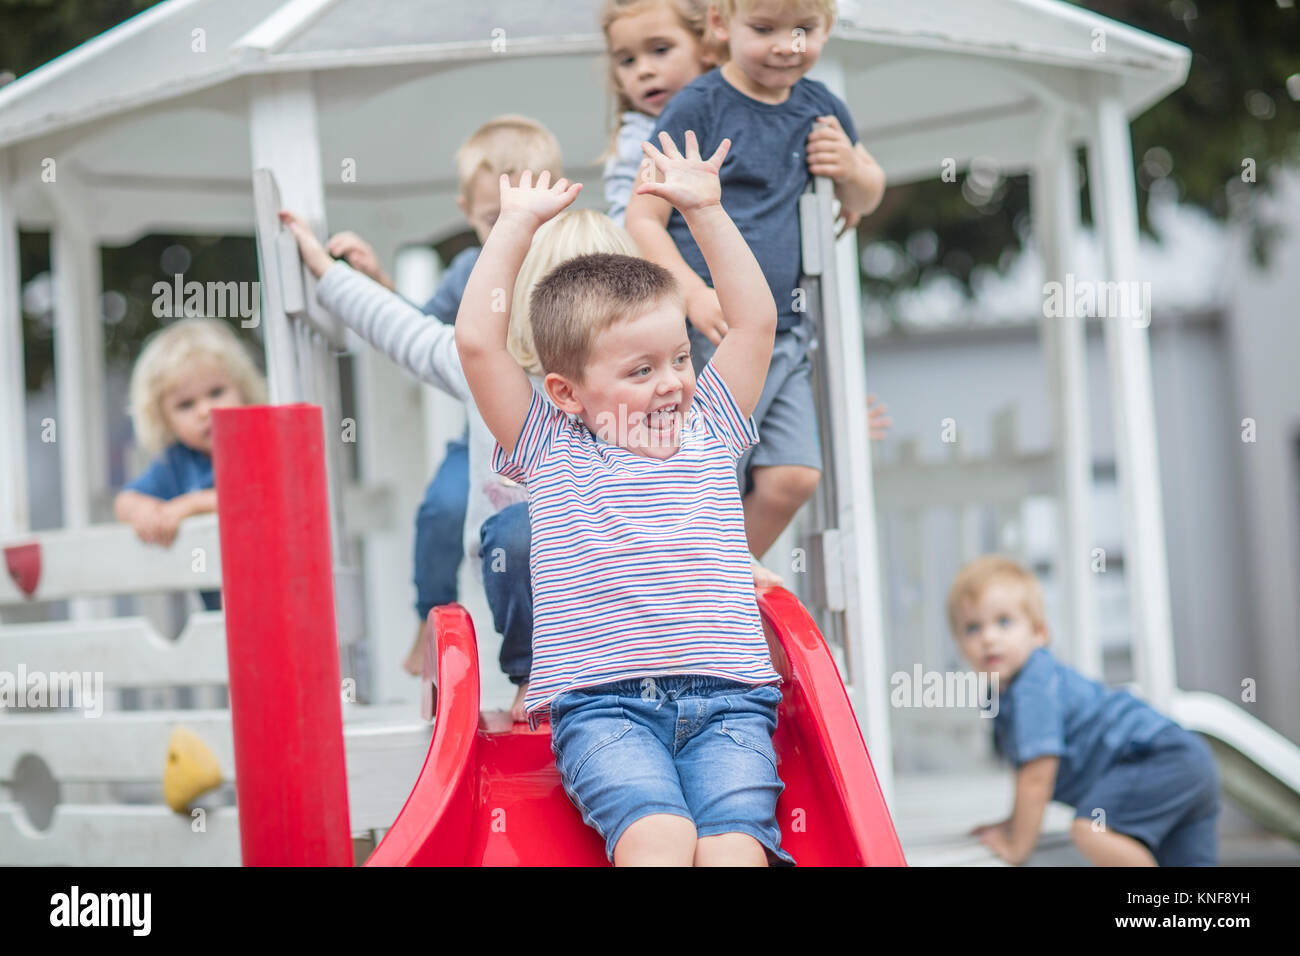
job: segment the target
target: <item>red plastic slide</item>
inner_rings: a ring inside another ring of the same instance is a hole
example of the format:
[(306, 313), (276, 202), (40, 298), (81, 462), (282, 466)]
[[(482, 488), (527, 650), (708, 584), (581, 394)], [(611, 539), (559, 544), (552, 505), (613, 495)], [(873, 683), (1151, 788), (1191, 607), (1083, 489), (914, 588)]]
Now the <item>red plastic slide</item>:
[[(367, 862), (367, 866), (464, 865), (608, 865), (600, 836), (585, 824), (563, 790), (550, 747), (549, 725), (532, 732), (503, 713), (480, 714), (478, 657), (471, 617), (459, 604), (436, 608), (430, 616), (436, 631), (440, 681), (437, 720), (429, 753), (412, 793), (394, 823)], [(786, 678), (774, 741), (780, 776), (786, 786), (776, 809), (783, 830), (782, 843), (800, 865), (907, 865), (839, 673), (820, 633), (800, 602), (785, 589), (769, 588), (757, 593), (775, 668)]]

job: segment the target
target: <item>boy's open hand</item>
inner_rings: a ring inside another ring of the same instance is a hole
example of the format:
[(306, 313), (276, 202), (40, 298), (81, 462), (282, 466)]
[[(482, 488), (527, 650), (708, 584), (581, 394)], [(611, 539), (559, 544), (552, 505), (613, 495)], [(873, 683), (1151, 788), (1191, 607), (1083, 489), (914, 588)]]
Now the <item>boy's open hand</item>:
[(518, 187), (511, 186), (509, 176), (503, 173), (500, 179), (500, 212), (498, 221), (509, 220), (517, 221), (534, 230), (569, 206), (576, 198), (583, 186), (579, 183), (570, 184), (567, 178), (561, 178), (554, 185), (550, 185), (550, 171), (543, 171), (534, 185), (531, 170), (523, 170)]
[(667, 132), (660, 132), (660, 141), (664, 148), (664, 153), (648, 142), (642, 142), (643, 150), (664, 177), (664, 182), (641, 181), (635, 192), (652, 194), (670, 203), (684, 215), (692, 211), (714, 205), (720, 205), (721, 188), (718, 173), (731, 144), (729, 139), (724, 139), (708, 161), (701, 158), (697, 139), (693, 131), (689, 130), (685, 134), (686, 156), (681, 154)]

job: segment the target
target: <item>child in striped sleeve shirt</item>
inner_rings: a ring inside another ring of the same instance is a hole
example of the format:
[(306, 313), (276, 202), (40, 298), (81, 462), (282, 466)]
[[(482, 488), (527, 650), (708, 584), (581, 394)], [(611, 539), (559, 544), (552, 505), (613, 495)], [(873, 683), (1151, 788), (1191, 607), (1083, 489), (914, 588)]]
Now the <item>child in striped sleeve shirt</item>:
[(662, 151), (644, 144), (664, 179), (637, 186), (672, 203), (684, 217), (714, 272), (730, 331), (697, 379), (692, 366), (681, 289), (668, 271), (643, 259), (613, 255), (583, 255), (555, 267), (534, 289), (528, 306), (546, 394), (536, 391), (505, 348), (515, 278), (537, 228), (572, 203), (582, 186), (524, 173), (517, 188), (501, 181), (501, 214), (470, 276), (456, 324), (457, 349), (475, 402), (497, 441), (493, 467), (528, 488), (534, 609), (533, 664), (525, 706), (531, 727), (547, 716), (563, 787), (617, 865), (763, 865), (795, 862), (781, 847), (775, 806), (782, 789), (772, 743), (781, 695), (757, 610), (735, 469), (739, 456), (758, 439), (751, 417), (766, 375), (776, 327), (776, 306), (755, 258), (721, 204), (718, 172), (730, 142), (704, 161), (693, 133), (685, 133), (685, 156), (665, 133)]

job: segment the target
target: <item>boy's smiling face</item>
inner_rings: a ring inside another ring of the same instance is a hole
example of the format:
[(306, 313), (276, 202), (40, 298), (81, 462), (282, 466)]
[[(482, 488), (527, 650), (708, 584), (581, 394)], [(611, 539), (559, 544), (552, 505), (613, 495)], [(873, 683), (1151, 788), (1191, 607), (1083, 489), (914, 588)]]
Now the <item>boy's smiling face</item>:
[(708, 67), (700, 55), (700, 44), (694, 35), (683, 26), (668, 4), (651, 4), (645, 10), (620, 16), (610, 24), (608, 35), (610, 54), (618, 84), (635, 110), (653, 116), (658, 116), (672, 96)]
[(830, 23), (813, 5), (800, 6), (779, 0), (755, 0), (726, 21), (722, 20), (715, 7), (710, 6), (710, 21), (715, 33), (729, 47), (730, 59), (722, 68), (724, 77), (744, 93), (756, 99), (782, 102), (788, 97), (790, 88), (815, 65), (828, 35)]
[(1041, 626), (1036, 628), (1025, 611), (1025, 587), (1016, 581), (993, 579), (976, 599), (964, 601), (956, 618), (956, 639), (963, 655), (976, 671), (998, 674), (1002, 687), (1012, 680), (1035, 649), (1047, 644), (1047, 633)]
[(675, 300), (662, 301), (634, 318), (620, 320), (596, 336), (581, 384), (553, 372), (546, 376), (546, 388), (558, 408), (578, 416), (597, 437), (645, 457), (663, 460), (674, 456), (680, 444), (681, 426), (693, 398), (695, 380), (683, 310)]

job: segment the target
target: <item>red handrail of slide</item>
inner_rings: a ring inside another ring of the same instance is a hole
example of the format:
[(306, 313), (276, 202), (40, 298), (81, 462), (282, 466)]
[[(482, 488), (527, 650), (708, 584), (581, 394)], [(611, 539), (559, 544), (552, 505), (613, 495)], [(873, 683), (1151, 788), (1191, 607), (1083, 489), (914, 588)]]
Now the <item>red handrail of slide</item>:
[[(467, 865), (607, 865), (602, 838), (584, 823), (562, 788), (550, 746), (549, 725), (532, 732), (503, 714), (480, 714), (478, 655), (472, 621), (463, 607), (453, 604), (433, 609), (427, 626), (436, 637), (440, 680), (435, 731), (423, 769), (405, 805), (366, 866)], [(780, 777), (786, 785), (776, 811), (783, 831), (782, 844), (800, 865), (907, 865), (839, 672), (819, 630), (798, 600), (783, 588), (760, 589), (758, 599), (775, 667), (785, 680), (774, 741)]]

